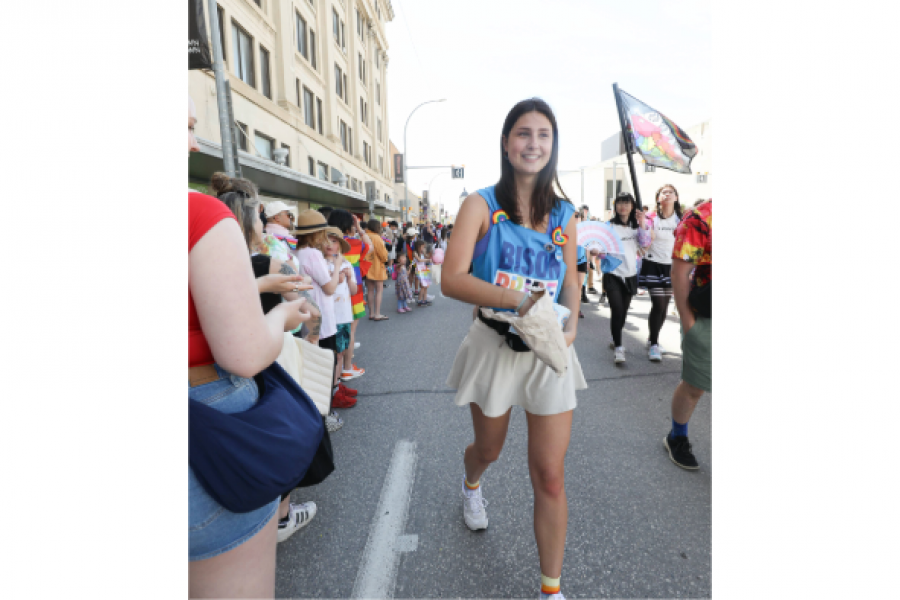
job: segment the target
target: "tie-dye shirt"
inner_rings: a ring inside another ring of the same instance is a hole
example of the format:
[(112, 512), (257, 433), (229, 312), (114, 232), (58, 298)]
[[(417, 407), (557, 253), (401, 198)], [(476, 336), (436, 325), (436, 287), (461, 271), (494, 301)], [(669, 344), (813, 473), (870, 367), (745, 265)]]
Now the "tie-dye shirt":
[(680, 259), (695, 265), (693, 280), (693, 287), (702, 287), (711, 282), (712, 267), (711, 252), (712, 247), (711, 224), (711, 200), (685, 212), (675, 232), (675, 242), (672, 254), (672, 259)]

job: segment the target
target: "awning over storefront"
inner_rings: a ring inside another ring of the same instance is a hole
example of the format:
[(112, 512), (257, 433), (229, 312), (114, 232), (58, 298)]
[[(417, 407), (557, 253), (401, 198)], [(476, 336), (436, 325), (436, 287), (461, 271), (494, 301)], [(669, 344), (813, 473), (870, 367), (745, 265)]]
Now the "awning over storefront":
[[(327, 206), (344, 208), (353, 212), (368, 212), (368, 205), (363, 194), (301, 173), (290, 168), (238, 150), (243, 177), (252, 181), (260, 188), (261, 194), (269, 194)], [(217, 171), (224, 171), (221, 146), (214, 142), (198, 138), (199, 152), (190, 152), (189, 165), (189, 179), (208, 184), (212, 174)]]

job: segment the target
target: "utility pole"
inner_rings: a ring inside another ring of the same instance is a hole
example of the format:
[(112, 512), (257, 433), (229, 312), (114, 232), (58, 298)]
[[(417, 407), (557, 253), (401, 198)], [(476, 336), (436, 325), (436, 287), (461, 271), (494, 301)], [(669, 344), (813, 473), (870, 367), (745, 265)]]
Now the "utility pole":
[(213, 68), (215, 76), (216, 94), (221, 137), (224, 168), (229, 177), (235, 177), (235, 158), (233, 150), (232, 125), (229, 119), (228, 102), (224, 67), (222, 58), (223, 52), (221, 45), (221, 34), (219, 28), (216, 0), (208, 0), (208, 6), (213, 52)]

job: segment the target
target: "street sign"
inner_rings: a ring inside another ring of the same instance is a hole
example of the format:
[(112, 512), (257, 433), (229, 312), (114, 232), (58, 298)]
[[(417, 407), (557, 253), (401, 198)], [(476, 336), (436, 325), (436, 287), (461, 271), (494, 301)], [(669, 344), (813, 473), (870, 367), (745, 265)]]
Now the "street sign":
[(464, 166), (462, 167), (451, 167), (451, 178), (456, 179), (464, 179)]
[(403, 166), (404, 154), (394, 154), (394, 183), (404, 183), (403, 172)]

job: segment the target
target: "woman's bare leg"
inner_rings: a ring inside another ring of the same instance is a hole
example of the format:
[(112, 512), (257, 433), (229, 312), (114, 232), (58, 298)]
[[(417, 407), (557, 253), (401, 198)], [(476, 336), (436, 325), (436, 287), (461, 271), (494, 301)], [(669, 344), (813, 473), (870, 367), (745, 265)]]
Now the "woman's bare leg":
[(503, 447), (508, 429), (511, 413), (511, 408), (502, 416), (494, 418), (486, 417), (478, 405), (474, 403), (470, 403), (475, 441), (466, 448), (464, 458), (466, 478), (469, 483), (478, 482), (488, 466), (498, 458)]
[(542, 575), (553, 578), (560, 578), (564, 554), (568, 513), (564, 482), (564, 461), (570, 437), (573, 411), (555, 415), (542, 416), (526, 413), (528, 428), (528, 455), (529, 469), (535, 498), (534, 513), (534, 528)]
[(212, 558), (189, 563), (189, 598), (274, 598), (277, 534), (277, 511), (271, 520), (253, 537), (236, 548)]

